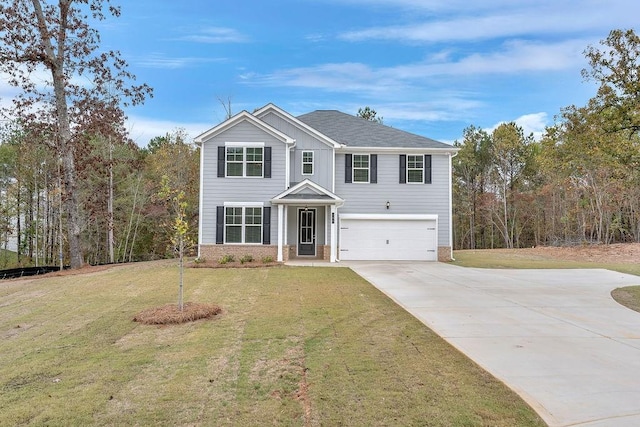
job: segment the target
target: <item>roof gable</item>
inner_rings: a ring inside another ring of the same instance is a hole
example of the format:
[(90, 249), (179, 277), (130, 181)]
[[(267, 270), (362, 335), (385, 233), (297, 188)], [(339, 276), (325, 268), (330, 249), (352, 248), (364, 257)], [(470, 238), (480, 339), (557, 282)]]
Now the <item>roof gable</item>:
[(293, 144), (295, 140), (246, 111), (242, 111), (229, 119), (208, 130), (194, 138), (194, 142), (199, 145), (227, 130), (245, 121), (250, 123), (276, 138), (288, 144)]
[(320, 131), (295, 117), (278, 107), (274, 104), (270, 103), (254, 112), (255, 117), (261, 118), (270, 113), (272, 113), (286, 120), (311, 136), (316, 138), (327, 145), (334, 148), (339, 148), (340, 144)]
[(338, 206), (341, 206), (344, 202), (344, 200), (325, 188), (308, 179), (305, 179), (271, 199), (272, 204), (302, 203), (303, 202), (308, 205), (319, 204), (326, 204), (329, 202)]
[(372, 121), (335, 110), (319, 110), (296, 117), (297, 119), (339, 143), (344, 145), (348, 148), (353, 147), (380, 148), (406, 148), (447, 149), (455, 152), (455, 148), (450, 145), (428, 138), (397, 129)]

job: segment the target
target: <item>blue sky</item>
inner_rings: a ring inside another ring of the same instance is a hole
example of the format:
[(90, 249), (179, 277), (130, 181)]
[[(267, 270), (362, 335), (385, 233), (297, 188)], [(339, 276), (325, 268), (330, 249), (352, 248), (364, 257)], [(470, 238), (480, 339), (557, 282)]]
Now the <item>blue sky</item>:
[(215, 1), (115, 0), (122, 5), (122, 16), (99, 24), (105, 47), (120, 50), (139, 80), (153, 86), (155, 95), (142, 106), (128, 109), (130, 136), (144, 147), (150, 138), (183, 127), (193, 137), (223, 120), (225, 112), (219, 100), (230, 99), (233, 113), (253, 110), (271, 102), (295, 115), (319, 109), (336, 109), (355, 115), (359, 107), (370, 106), (392, 126), (449, 143), (461, 137), (463, 129), (472, 124), (490, 130), (502, 121), (516, 121), (528, 132), (541, 132), (566, 105), (583, 105), (596, 91), (593, 83), (584, 83), (579, 71), (587, 65), (582, 52), (589, 45), (596, 45), (614, 28), (632, 28), (640, 15), (640, 3), (633, 0), (577, 1), (547, 0), (490, 0), (486, 1), (452, 0), (257, 0)]

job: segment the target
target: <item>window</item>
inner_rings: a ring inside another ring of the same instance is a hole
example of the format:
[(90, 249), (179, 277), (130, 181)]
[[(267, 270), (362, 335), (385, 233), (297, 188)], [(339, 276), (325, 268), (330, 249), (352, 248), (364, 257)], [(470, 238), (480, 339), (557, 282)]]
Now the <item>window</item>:
[(424, 183), (424, 156), (420, 155), (407, 155), (407, 183)]
[(313, 172), (314, 160), (314, 152), (312, 151), (303, 151), (302, 154), (302, 174), (305, 175), (313, 175), (314, 171)]
[(226, 148), (226, 177), (263, 177), (263, 147), (237, 147), (231, 146)]
[(353, 181), (354, 183), (358, 182), (363, 183), (369, 183), (369, 155), (361, 155), (353, 154)]
[(410, 155), (400, 154), (399, 159), (399, 184), (414, 183), (418, 183), (431, 184), (432, 180), (432, 156), (428, 154), (424, 155)]
[(224, 224), (224, 239), (225, 243), (262, 243), (262, 239), (263, 235), (262, 230), (262, 207), (225, 207)]
[(354, 182), (359, 183), (369, 183), (373, 184), (377, 183), (377, 154), (360, 155), (347, 153), (345, 156), (345, 175), (344, 173), (345, 183), (350, 183)]

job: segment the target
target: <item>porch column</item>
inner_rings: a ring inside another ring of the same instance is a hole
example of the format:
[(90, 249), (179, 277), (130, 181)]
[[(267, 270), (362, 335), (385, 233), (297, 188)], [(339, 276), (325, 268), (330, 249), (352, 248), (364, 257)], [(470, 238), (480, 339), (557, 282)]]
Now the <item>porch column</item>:
[(278, 239), (277, 262), (283, 262), (283, 252), (284, 230), (284, 205), (280, 204), (278, 206)]
[(333, 203), (330, 207), (331, 236), (330, 251), (330, 262), (337, 262), (337, 208)]

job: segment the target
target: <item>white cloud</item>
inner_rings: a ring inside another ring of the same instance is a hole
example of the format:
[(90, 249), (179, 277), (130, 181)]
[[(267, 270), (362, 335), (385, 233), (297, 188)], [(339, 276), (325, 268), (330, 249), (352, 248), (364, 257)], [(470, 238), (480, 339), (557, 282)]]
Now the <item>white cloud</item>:
[(185, 129), (190, 139), (194, 138), (208, 129), (213, 127), (213, 123), (182, 122), (166, 120), (157, 120), (149, 118), (137, 116), (129, 116), (125, 125), (129, 133), (130, 137), (138, 146), (145, 147), (152, 138), (159, 136), (164, 136), (168, 133), (170, 133), (177, 129)]
[(212, 44), (233, 43), (244, 43), (250, 41), (249, 37), (232, 28), (220, 27), (205, 27), (196, 33), (183, 36), (178, 38), (178, 40), (200, 43)]
[[(449, 5), (445, 6), (447, 13), (443, 14), (436, 2), (431, 1), (421, 2), (409, 0), (397, 0), (393, 3), (399, 6), (427, 11), (439, 11), (437, 15), (431, 13), (417, 14), (410, 23), (402, 25), (381, 26), (349, 31), (340, 34), (339, 38), (349, 41), (382, 40), (397, 40), (407, 42), (431, 43), (451, 41), (473, 41), (530, 36), (534, 35), (567, 34), (579, 32), (596, 32), (600, 38), (613, 28), (635, 27), (638, 7), (622, 0), (605, 2), (597, 1), (586, 1), (578, 6), (572, 2), (542, 1), (534, 2), (509, 2), (505, 1), (489, 2), (437, 2)], [(434, 19), (434, 16), (444, 16), (444, 19)]]
[(431, 79), (437, 77), (451, 80), (461, 76), (498, 75), (513, 74), (531, 71), (555, 71), (575, 68), (579, 70), (584, 64), (582, 51), (588, 42), (584, 40), (570, 40), (562, 42), (546, 44), (524, 41), (510, 41), (493, 51), (485, 53), (476, 53), (455, 59), (450, 52), (431, 56), (427, 61), (376, 68), (366, 64), (353, 62), (320, 64), (315, 66), (278, 70), (270, 74), (245, 73), (240, 77), (246, 83), (265, 86), (298, 87), (321, 89), (332, 92), (365, 93), (375, 96), (411, 91), (418, 86), (423, 86)]
[[(523, 129), (525, 137), (532, 134), (536, 140), (540, 140), (542, 137), (548, 124), (548, 114), (544, 112), (540, 112), (536, 113), (526, 114), (510, 121), (514, 122)], [(506, 122), (502, 121), (485, 130), (489, 133), (493, 132), (497, 127)]]
[(225, 58), (213, 58), (191, 57), (167, 57), (162, 54), (155, 53), (136, 60), (137, 65), (148, 68), (171, 69), (177, 69), (186, 68), (195, 65), (216, 62), (222, 62), (226, 60)]

